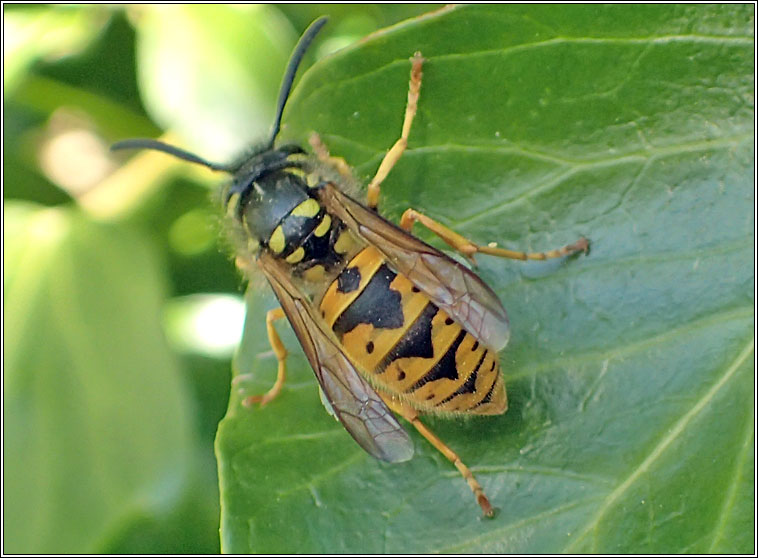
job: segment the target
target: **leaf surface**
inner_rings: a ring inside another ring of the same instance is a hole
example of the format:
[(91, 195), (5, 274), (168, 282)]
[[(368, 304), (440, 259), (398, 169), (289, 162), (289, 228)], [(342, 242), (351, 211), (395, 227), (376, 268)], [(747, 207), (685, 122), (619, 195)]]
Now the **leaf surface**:
[[(753, 553), (754, 349), (753, 15), (750, 6), (618, 5), (524, 5), (450, 8), (394, 26), (315, 64), (302, 78), (285, 113), (283, 139), (305, 141), (312, 130), (319, 133), (333, 155), (345, 157), (361, 179), (369, 179), (401, 130), (411, 55), (419, 49), (426, 58), (420, 104), (407, 151), (383, 186), (381, 210), (395, 220), (407, 206), (416, 208), (478, 242), (536, 251), (560, 247), (584, 235), (592, 240), (591, 254), (566, 260), (523, 263), (480, 257), (478, 272), (502, 299), (512, 321), (512, 340), (501, 356), (511, 406), (505, 416), (455, 421), (426, 421), (471, 467), (500, 513), (493, 521), (482, 520), (470, 491), (451, 464), (414, 433), (416, 457), (406, 464), (388, 465), (369, 458), (321, 407), (314, 378), (286, 325), (280, 327), (289, 350), (289, 380), (281, 396), (263, 409), (244, 409), (235, 395), (217, 436), (222, 505), (222, 547), (225, 552), (392, 553), (460, 552), (521, 553)], [(249, 393), (262, 392), (274, 381), (276, 364), (267, 347), (263, 315), (274, 303), (253, 293), (238, 368), (256, 378), (239, 384)]]
[(98, 552), (134, 517), (167, 509), (176, 504), (187, 482), (192, 438), (188, 398), (180, 378), (178, 366), (163, 337), (160, 323), (163, 283), (153, 254), (145, 248), (144, 240), (127, 230), (93, 223), (76, 210), (10, 202), (4, 208), (4, 333), (3, 416), (4, 486), (5, 528), (4, 550), (10, 553)]

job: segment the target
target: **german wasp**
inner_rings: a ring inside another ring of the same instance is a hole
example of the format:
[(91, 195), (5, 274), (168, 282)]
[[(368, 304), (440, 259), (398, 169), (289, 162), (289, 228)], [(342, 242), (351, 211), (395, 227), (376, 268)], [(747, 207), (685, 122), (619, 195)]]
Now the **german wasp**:
[(458, 455), (420, 421), (419, 412), (443, 415), (499, 415), (507, 410), (507, 396), (497, 354), (508, 342), (510, 329), (506, 312), (494, 292), (469, 268), (410, 234), (414, 223), (422, 224), (471, 261), (479, 253), (520, 260), (557, 258), (588, 249), (585, 238), (560, 249), (542, 253), (525, 253), (474, 243), (413, 208), (404, 212), (398, 226), (378, 215), (379, 187), (405, 151), (420, 96), (424, 59), (419, 51), (411, 58), (410, 82), (401, 136), (386, 154), (368, 187), (365, 205), (346, 193), (346, 185), (353, 183), (350, 167), (342, 160), (331, 156), (316, 134), (311, 136), (312, 155), (296, 144), (276, 145), (282, 114), (299, 65), (307, 49), (328, 19), (320, 18), (307, 29), (292, 54), (281, 85), (274, 124), (266, 143), (232, 164), (213, 163), (176, 147), (150, 139), (131, 139), (114, 144), (113, 149), (136, 148), (153, 149), (233, 175), (223, 191), (224, 208), (242, 239), (236, 262), (245, 273), (260, 269), (270, 284), (282, 307), (268, 312), (266, 318), (268, 338), (279, 363), (276, 383), (265, 394), (248, 397), (244, 403), (264, 405), (278, 395), (285, 380), (287, 352), (273, 324), (285, 316), (292, 326), (333, 413), (361, 447), (377, 459), (399, 463), (413, 457), (414, 445), (395, 417), (395, 413), (409, 422), (461, 472), (486, 516), (493, 516), (493, 509), (480, 484)]

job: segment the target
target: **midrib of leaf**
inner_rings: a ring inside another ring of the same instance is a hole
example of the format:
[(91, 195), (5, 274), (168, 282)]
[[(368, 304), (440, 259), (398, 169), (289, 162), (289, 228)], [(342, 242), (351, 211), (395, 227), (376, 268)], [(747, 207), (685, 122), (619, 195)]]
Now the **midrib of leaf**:
[[(433, 155), (463, 153), (483, 153), (509, 155), (518, 155), (531, 160), (548, 162), (569, 167), (571, 171), (590, 170), (630, 162), (641, 162), (667, 155), (677, 155), (711, 149), (729, 148), (736, 144), (753, 138), (753, 131), (748, 131), (744, 133), (724, 135), (716, 139), (697, 139), (690, 141), (680, 139), (667, 145), (646, 147), (609, 156), (583, 159), (572, 159), (540, 150), (534, 147), (524, 147), (514, 143), (485, 144), (469, 145), (449, 142), (442, 144), (413, 147), (411, 135), (410, 145), (403, 154), (403, 159), (421, 155)], [(369, 145), (338, 134), (322, 134), (322, 138), (335, 139), (342, 143), (376, 154), (356, 168), (375, 167), (381, 162), (385, 155), (385, 151), (378, 152)]]
[[(607, 511), (652, 465), (684, 431), (688, 425), (705, 407), (734, 375), (742, 364), (754, 350), (754, 340), (752, 337), (737, 357), (725, 371), (719, 379), (679, 420), (668, 432), (642, 462), (614, 491), (610, 493), (603, 503), (598, 512), (587, 524), (573, 541), (564, 549), (564, 553), (571, 553), (576, 547), (592, 530), (596, 529)], [(597, 552), (596, 540), (592, 548), (592, 552)]]
[[(632, 188), (652, 162), (661, 157), (708, 150), (715, 150), (731, 148), (744, 141), (752, 139), (753, 133), (727, 135), (715, 140), (699, 140), (668, 145), (663, 147), (648, 147), (637, 151), (584, 161), (564, 159), (555, 155), (518, 147), (472, 146), (449, 144), (408, 149), (403, 156), (408, 160), (420, 155), (448, 153), (453, 151), (464, 152), (483, 152), (521, 155), (529, 159), (546, 161), (567, 167), (563, 169), (554, 169), (559, 173), (543, 183), (535, 186), (516, 197), (487, 207), (481, 211), (449, 224), (457, 228), (463, 228), (484, 219), (489, 219), (505, 210), (519, 207), (538, 195), (550, 192), (578, 173), (600, 168), (635, 162), (642, 165), (627, 189)], [(355, 168), (359, 171), (365, 168), (375, 168), (384, 157), (384, 153), (380, 153)], [(324, 137), (345, 139), (337, 135), (331, 134)], [(351, 139), (349, 143), (361, 145)], [(362, 146), (364, 150), (369, 150), (369, 146)]]

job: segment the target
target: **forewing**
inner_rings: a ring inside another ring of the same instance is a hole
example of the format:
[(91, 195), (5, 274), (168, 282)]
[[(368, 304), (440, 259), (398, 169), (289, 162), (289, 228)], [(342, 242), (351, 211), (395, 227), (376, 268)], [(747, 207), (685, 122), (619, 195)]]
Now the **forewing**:
[(320, 190), (321, 200), (329, 212), (339, 217), (352, 230), (381, 252), (397, 269), (433, 300), (435, 304), (460, 323), (481, 342), (499, 351), (507, 344), (510, 331), (506, 312), (497, 296), (479, 277), (463, 265), (431, 246), (413, 236), (346, 195), (330, 183)]
[(263, 253), (258, 261), (298, 338), (322, 388), (338, 419), (363, 449), (376, 458), (390, 462), (401, 462), (411, 458), (414, 450), (412, 442), (392, 413), (370, 385), (364, 380), (312, 312), (307, 300), (273, 258)]

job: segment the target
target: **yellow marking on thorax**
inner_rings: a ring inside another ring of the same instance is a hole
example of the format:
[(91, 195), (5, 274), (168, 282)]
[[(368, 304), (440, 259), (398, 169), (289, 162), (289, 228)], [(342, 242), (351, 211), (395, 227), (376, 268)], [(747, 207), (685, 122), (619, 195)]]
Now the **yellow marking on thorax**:
[(273, 232), (269, 240), (268, 244), (271, 251), (275, 254), (281, 254), (285, 248), (286, 242), (282, 227), (279, 224)]
[(346, 268), (356, 267), (360, 273), (360, 280), (358, 288), (348, 293), (338, 292), (338, 278), (333, 281), (322, 298), (320, 305), (320, 309), (325, 320), (330, 328), (342, 313), (360, 294), (379, 268), (385, 261), (383, 257), (375, 248), (368, 246), (360, 252), (347, 264)]
[(322, 220), (318, 226), (314, 229), (313, 234), (317, 237), (322, 237), (329, 231), (331, 224), (331, 217), (327, 214), (325, 214)]
[(320, 210), (320, 205), (314, 198), (309, 198), (302, 202), (292, 210), (290, 214), (291, 216), (312, 217), (316, 216)]
[(335, 252), (339, 254), (349, 254), (361, 244), (354, 234), (348, 229), (342, 231), (334, 245)]
[(303, 277), (307, 282), (317, 283), (323, 281), (326, 276), (326, 271), (323, 265), (317, 264), (303, 272)]
[(412, 289), (413, 285), (406, 277), (398, 274), (390, 284), (390, 289), (400, 293), (403, 316), (403, 323), (400, 327), (392, 329), (382, 328), (375, 328), (372, 324), (362, 323), (343, 335), (342, 342), (347, 354), (357, 361), (368, 371), (374, 372), (391, 350), (401, 339), (429, 302), (427, 296), (420, 292), (414, 293)]
[[(442, 358), (458, 336), (461, 331), (461, 326), (454, 322), (446, 325), (448, 315), (440, 309), (432, 319), (432, 327), (431, 332), (433, 351), (433, 358), (411, 357), (401, 358), (394, 360), (387, 366), (382, 374), (376, 376), (379, 382), (393, 392), (403, 393), (428, 373), (431, 368)], [(413, 399), (413, 394), (408, 395)]]
[(285, 259), (286, 263), (293, 264), (300, 262), (305, 256), (305, 252), (304, 247), (300, 246), (288, 256)]
[(321, 179), (319, 175), (315, 173), (311, 173), (306, 176), (306, 183), (308, 187), (313, 188), (317, 186), (321, 183)]

